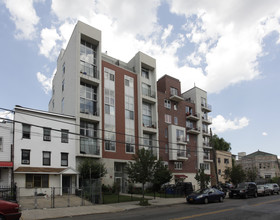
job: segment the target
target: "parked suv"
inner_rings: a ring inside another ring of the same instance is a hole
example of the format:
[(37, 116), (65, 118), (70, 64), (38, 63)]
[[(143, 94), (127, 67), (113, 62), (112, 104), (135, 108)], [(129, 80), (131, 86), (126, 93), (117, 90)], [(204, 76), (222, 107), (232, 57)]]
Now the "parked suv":
[(242, 182), (244, 183), (239, 183), (236, 188), (232, 189), (231, 190), (229, 194), (230, 199), (231, 198), (235, 197), (244, 198), (248, 198), (250, 196), (257, 197), (257, 186), (255, 182)]
[(271, 191), (272, 196), (274, 193), (280, 194), (279, 193), (279, 188), (278, 184), (274, 183), (269, 183), (271, 184), (266, 184), (266, 185)]

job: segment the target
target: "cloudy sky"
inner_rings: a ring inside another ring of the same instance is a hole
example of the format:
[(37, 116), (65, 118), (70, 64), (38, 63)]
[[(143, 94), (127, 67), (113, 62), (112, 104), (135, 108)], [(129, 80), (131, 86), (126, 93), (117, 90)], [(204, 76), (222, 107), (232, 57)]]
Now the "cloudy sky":
[[(250, 153), (260, 150), (280, 155), (280, 149), (278, 140), (280, 119), (277, 115), (280, 108), (279, 98), (280, 90), (280, 76), (279, 72), (280, 66), (280, 0), (230, 0), (224, 1), (214, 0), (106, 0), (19, 0), (0, 0), (0, 31), (1, 35), (0, 48), (1, 71), (0, 80), (0, 107), (10, 109), (17, 105), (44, 110), (48, 110), (48, 105), (51, 95), (51, 82), (56, 66), (56, 60), (60, 49), (65, 47), (76, 22), (80, 20), (102, 31), (102, 51), (127, 63), (139, 50), (157, 59), (157, 77), (167, 74), (180, 79), (183, 91), (190, 89), (195, 85), (208, 92), (208, 103), (213, 106), (211, 115), (213, 123), (211, 130), (231, 144), (233, 154), (243, 151)], [(1, 112), (0, 117), (6, 116), (8, 112)]]

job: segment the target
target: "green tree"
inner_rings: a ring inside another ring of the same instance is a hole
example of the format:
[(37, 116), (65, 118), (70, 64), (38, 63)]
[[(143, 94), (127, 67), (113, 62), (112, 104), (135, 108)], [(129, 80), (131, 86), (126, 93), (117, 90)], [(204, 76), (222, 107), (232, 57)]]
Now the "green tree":
[(100, 162), (95, 159), (90, 158), (86, 158), (82, 160), (82, 161), (79, 165), (78, 169), (80, 173), (81, 178), (84, 179), (97, 179), (104, 176), (107, 172), (107, 171), (104, 164)]
[(210, 181), (210, 176), (207, 174), (205, 174), (204, 169), (204, 168), (200, 169), (199, 170), (196, 174), (195, 178), (197, 181), (200, 187), (200, 189), (205, 189), (208, 185)]
[(229, 151), (231, 151), (231, 148), (230, 143), (226, 142), (223, 138), (219, 138), (215, 133), (215, 136), (214, 134), (210, 140), (210, 143), (212, 147), (216, 150)]
[(154, 190), (157, 191), (160, 189), (161, 185), (170, 181), (172, 177), (172, 175), (170, 171), (164, 164), (162, 160), (160, 158), (155, 164), (155, 168), (153, 177), (152, 181)]
[(132, 182), (142, 183), (142, 189), (143, 199), (144, 197), (144, 187), (145, 183), (150, 182), (153, 180), (155, 171), (155, 163), (156, 158), (150, 150), (145, 150), (144, 148), (139, 150), (138, 150), (134, 156), (133, 154), (133, 158), (134, 162), (129, 162), (126, 168), (128, 176)]
[(249, 181), (255, 182), (256, 179), (258, 175), (258, 172), (256, 167), (253, 167), (249, 169), (245, 172), (246, 174), (246, 180)]
[(230, 181), (231, 182), (235, 185), (237, 185), (237, 184), (242, 182), (245, 181), (246, 177), (246, 174), (243, 169), (241, 165), (236, 165), (231, 168), (232, 167), (227, 167), (224, 172), (225, 175), (224, 176), (225, 179)]

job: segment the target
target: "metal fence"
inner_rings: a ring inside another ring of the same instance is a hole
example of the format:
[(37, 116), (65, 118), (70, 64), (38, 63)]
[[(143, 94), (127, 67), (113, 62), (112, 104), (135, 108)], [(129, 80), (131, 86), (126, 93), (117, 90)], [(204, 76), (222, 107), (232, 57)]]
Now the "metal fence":
[(0, 186), (0, 199), (6, 200), (9, 201), (16, 201), (17, 199), (17, 189), (16, 185), (12, 186)]
[(21, 206), (22, 210), (29, 209), (33, 209), (56, 208), (70, 207), (81, 206), (90, 206), (90, 205), (102, 203), (102, 199), (99, 181), (89, 186), (77, 188), (69, 187), (62, 188), (58, 187), (42, 188), (21, 188), (23, 187), (18, 188), (17, 199), (18, 202)]

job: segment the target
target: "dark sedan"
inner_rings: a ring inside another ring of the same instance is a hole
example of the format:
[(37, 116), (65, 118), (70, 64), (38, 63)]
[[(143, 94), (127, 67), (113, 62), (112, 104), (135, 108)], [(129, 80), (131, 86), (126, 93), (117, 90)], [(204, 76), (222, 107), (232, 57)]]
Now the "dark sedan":
[(188, 203), (203, 203), (207, 204), (209, 202), (214, 202), (216, 201), (223, 202), (224, 196), (225, 198), (225, 193), (215, 188), (206, 188), (208, 189), (200, 190), (196, 191), (189, 195), (186, 199)]
[(6, 201), (2, 200), (0, 200), (0, 220), (4, 219), (7, 220), (16, 220), (20, 219), (21, 215), (21, 212), (19, 210), (19, 205), (16, 203)]

